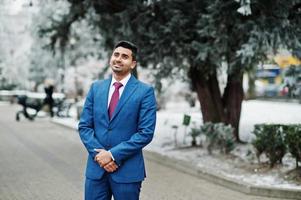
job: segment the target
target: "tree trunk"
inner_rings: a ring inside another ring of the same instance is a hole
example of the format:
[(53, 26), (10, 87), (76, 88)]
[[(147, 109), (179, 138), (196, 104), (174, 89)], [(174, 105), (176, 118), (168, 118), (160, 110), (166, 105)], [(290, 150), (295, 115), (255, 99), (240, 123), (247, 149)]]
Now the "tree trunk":
[(243, 98), (243, 91), (242, 82), (243, 78), (242, 74), (237, 74), (229, 75), (226, 88), (222, 98), (217, 78), (216, 73), (212, 74), (207, 77), (202, 76), (201, 71), (196, 68), (191, 68), (189, 75), (191, 79), (193, 87), (197, 93), (200, 102), (202, 115), (203, 117), (203, 122), (211, 122), (215, 123), (222, 122), (226, 124), (230, 124), (234, 129), (234, 136), (237, 142), (241, 142), (239, 136), (239, 125), (241, 109), (241, 105)]
[(231, 124), (234, 129), (234, 134), (236, 141), (241, 142), (240, 138), (239, 137), (239, 126), (241, 110), (241, 106), (243, 99), (244, 94), (242, 85), (243, 77), (242, 73), (238, 73), (236, 74), (232, 74), (228, 75), (227, 85), (225, 89), (223, 98), (224, 104), (224, 110), (226, 118), (226, 122), (227, 124)]
[(209, 122), (209, 121), (214, 123), (219, 122), (224, 122), (225, 120), (223, 109), (222, 100), (217, 79), (216, 74), (213, 74), (206, 78), (202, 77), (201, 73), (198, 69), (194, 68), (192, 68), (189, 75), (191, 79), (193, 87), (194, 87), (197, 93), (201, 108), (204, 123), (205, 122)]
[(255, 86), (256, 76), (255, 77), (256, 73), (255, 75), (256, 72), (254, 71), (250, 71), (247, 73), (248, 77), (248, 90), (245, 98), (248, 99), (254, 99), (256, 96)]

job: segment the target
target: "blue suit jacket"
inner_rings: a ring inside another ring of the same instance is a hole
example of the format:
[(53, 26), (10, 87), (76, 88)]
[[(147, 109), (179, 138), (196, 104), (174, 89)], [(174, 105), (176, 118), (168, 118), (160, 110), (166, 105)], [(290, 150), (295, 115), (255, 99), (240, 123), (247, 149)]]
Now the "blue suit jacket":
[(93, 83), (88, 93), (80, 119), (78, 128), (80, 137), (87, 150), (89, 153), (86, 170), (86, 176), (91, 179), (100, 179), (106, 171), (93, 160), (97, 153), (93, 149), (103, 149), (110, 150), (115, 160), (119, 167), (116, 171), (109, 174), (115, 182), (126, 183), (142, 181), (145, 177), (145, 169), (142, 148), (152, 141), (156, 120), (156, 102), (153, 88), (139, 81), (132, 75), (126, 85), (114, 112), (111, 120), (109, 120), (108, 111), (108, 96), (111, 78), (101, 81), (97, 81)]

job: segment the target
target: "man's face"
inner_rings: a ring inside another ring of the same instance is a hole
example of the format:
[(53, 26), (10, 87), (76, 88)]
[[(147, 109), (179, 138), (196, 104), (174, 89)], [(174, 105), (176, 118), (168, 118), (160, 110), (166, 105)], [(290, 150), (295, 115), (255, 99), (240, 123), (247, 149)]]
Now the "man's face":
[(113, 52), (110, 61), (110, 66), (112, 70), (116, 75), (125, 76), (129, 73), (130, 73), (132, 69), (136, 66), (136, 61), (134, 61), (132, 55), (132, 51), (129, 49), (122, 47), (117, 47)]

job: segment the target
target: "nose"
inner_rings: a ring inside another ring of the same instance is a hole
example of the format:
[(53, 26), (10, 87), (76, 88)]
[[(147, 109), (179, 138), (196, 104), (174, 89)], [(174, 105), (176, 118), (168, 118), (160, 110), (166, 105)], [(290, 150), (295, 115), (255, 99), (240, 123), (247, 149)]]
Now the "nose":
[(117, 56), (116, 58), (115, 56), (115, 60), (119, 62), (121, 60), (121, 56)]

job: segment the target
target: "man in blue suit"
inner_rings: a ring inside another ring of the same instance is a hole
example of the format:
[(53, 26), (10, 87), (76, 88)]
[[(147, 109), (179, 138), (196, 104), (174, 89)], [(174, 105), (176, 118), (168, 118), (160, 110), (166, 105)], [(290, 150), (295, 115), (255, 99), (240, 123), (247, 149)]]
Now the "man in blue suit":
[(139, 199), (141, 184), (146, 175), (142, 150), (152, 140), (154, 132), (156, 120), (156, 102), (153, 88), (137, 80), (130, 72), (136, 67), (136, 61), (137, 47), (132, 43), (125, 41), (120, 41), (114, 48), (110, 61), (110, 66), (112, 71), (112, 75), (109, 79), (94, 82), (88, 92), (78, 127), (80, 137), (89, 154), (87, 162), (85, 188), (85, 200), (110, 200), (112, 196), (117, 200), (135, 200)]

